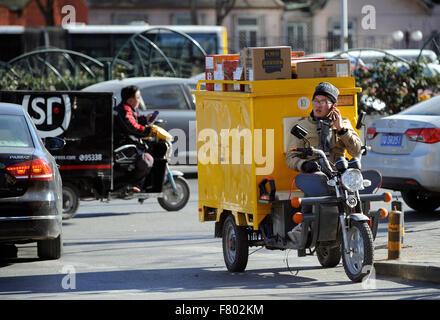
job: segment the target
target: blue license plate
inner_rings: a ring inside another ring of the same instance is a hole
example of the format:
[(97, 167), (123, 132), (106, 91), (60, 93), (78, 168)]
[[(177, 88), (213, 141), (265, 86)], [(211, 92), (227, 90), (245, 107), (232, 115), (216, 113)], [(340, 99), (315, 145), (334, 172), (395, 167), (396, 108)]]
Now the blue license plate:
[(381, 146), (401, 146), (402, 140), (402, 134), (383, 134), (381, 138)]

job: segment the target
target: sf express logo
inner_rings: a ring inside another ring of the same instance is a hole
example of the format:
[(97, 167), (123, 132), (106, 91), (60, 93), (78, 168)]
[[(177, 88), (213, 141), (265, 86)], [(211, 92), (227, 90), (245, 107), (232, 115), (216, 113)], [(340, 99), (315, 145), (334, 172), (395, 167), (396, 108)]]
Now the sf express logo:
[(60, 96), (42, 97), (26, 95), (23, 98), (22, 106), (28, 113), (36, 126), (41, 138), (50, 137), (55, 137), (60, 135), (68, 128), (71, 118), (71, 103), (68, 94), (64, 94)]

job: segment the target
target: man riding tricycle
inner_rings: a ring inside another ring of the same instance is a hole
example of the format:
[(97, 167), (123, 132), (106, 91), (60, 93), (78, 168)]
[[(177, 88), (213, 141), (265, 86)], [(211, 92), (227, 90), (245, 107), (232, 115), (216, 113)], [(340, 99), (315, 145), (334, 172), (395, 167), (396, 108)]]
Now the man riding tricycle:
[(244, 271), (248, 261), (249, 247), (256, 246), (279, 250), (296, 249), (299, 257), (316, 254), (322, 267), (335, 267), (342, 259), (345, 272), (352, 281), (361, 281), (371, 270), (374, 260), (374, 249), (373, 242), (376, 236), (379, 218), (386, 215), (386, 209), (370, 212), (370, 201), (391, 201), (390, 193), (376, 194), (381, 182), (381, 175), (375, 170), (361, 171), (361, 157), (369, 150), (361, 143), (358, 132), (362, 121), (356, 122), (357, 114), (356, 94), (359, 90), (351, 77), (253, 81), (251, 93), (195, 91), (198, 138), (199, 221), (215, 221), (215, 236), (222, 238), (224, 259), (227, 269), (232, 272)]

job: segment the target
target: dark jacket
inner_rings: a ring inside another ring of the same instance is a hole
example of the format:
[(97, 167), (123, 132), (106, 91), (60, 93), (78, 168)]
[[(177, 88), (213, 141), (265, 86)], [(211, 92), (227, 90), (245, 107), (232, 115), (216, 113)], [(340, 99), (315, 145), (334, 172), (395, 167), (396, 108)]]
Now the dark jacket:
[(117, 147), (126, 144), (133, 143), (133, 139), (129, 137), (131, 135), (139, 138), (147, 136), (150, 134), (151, 129), (148, 125), (147, 118), (144, 116), (138, 115), (132, 107), (127, 104), (121, 103), (115, 107), (114, 118), (114, 146)]

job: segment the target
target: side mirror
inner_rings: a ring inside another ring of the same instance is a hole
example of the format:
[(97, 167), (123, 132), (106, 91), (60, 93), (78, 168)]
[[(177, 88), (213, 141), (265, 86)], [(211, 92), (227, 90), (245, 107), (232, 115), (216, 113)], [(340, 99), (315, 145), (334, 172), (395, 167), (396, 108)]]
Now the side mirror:
[(48, 151), (54, 151), (62, 149), (65, 145), (65, 140), (57, 137), (47, 137), (43, 139), (44, 143), (45, 146)]
[(297, 124), (291, 129), (290, 133), (299, 139), (305, 139), (306, 135), (307, 137), (308, 132), (307, 130), (298, 124)]
[(363, 120), (364, 120), (366, 114), (363, 110), (359, 115), (358, 120), (356, 125), (356, 129), (360, 130), (362, 126), (364, 126)]

